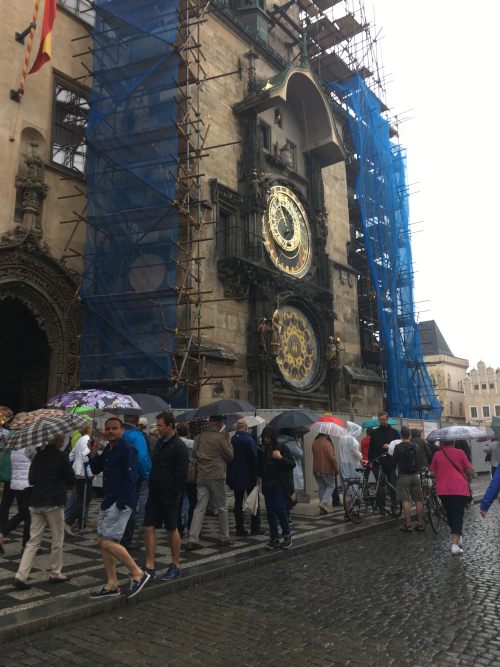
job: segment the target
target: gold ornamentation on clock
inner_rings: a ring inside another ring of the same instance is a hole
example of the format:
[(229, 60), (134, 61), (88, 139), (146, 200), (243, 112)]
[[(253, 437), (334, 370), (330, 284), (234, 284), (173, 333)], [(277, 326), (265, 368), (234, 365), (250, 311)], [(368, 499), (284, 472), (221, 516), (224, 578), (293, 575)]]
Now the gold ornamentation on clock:
[(307, 272), (310, 266), (312, 257), (311, 244), (311, 231), (305, 210), (299, 199), (288, 187), (277, 185), (270, 188), (267, 195), (267, 208), (262, 221), (263, 226), (262, 233), (264, 243), (274, 265), (283, 272), (297, 278), (302, 278)]

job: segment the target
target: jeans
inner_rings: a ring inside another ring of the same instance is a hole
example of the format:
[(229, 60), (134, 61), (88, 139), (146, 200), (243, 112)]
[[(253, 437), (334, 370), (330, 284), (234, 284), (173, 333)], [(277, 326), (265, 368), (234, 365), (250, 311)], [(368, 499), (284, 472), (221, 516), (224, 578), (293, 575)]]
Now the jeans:
[(266, 509), (271, 538), (273, 540), (279, 540), (278, 525), (278, 519), (280, 524), (283, 536), (289, 536), (291, 533), (287, 510), (287, 495), (283, 486), (278, 486), (274, 487), (263, 485), (262, 490), (265, 500)]
[[(244, 520), (243, 503), (245, 490), (248, 496), (252, 491), (254, 487), (248, 489), (234, 490), (234, 512), (236, 528), (238, 530), (244, 529)], [(251, 515), (251, 530), (258, 530), (261, 524), (260, 511), (260, 507), (258, 507), (256, 516)]]
[(0, 531), (5, 537), (16, 528), (20, 523), (24, 522), (22, 546), (25, 547), (30, 538), (30, 531), (31, 517), (29, 509), (29, 499), (31, 494), (31, 490), (29, 487), (19, 491), (15, 491), (15, 495), (18, 507), (18, 512), (5, 523)]
[(332, 493), (332, 505), (341, 505), (338, 482), (338, 475), (335, 475), (334, 478), (335, 480), (334, 489)]
[(374, 465), (372, 469), (372, 470), (377, 481), (381, 470), (382, 472), (381, 486), (379, 488), (377, 502), (377, 506), (383, 508), (385, 507), (386, 502), (385, 479), (394, 487), (389, 489), (392, 508), (397, 508), (396, 494), (397, 478), (396, 468), (383, 469)]
[(136, 488), (135, 503), (131, 513), (122, 538), (120, 544), (126, 548), (130, 546), (134, 535), (136, 518), (136, 510), (138, 505), (142, 483), (138, 480), (136, 484)]
[[(76, 501), (70, 511), (65, 513), (65, 523), (72, 526), (76, 519), (78, 521), (78, 525), (80, 531), (82, 527), (82, 516), (86, 512), (88, 515), (88, 509), (92, 495), (92, 480), (89, 479), (85, 485), (85, 478), (77, 478), (75, 491), (76, 495)], [(84, 495), (85, 497), (85, 512), (84, 509)]]
[(138, 510), (138, 522), (141, 527), (144, 521), (145, 507), (147, 500), (149, 488), (149, 484), (147, 480), (141, 487), (139, 495)]
[(227, 504), (227, 495), (225, 479), (202, 479), (198, 478), (197, 485), (197, 503), (194, 512), (188, 538), (188, 543), (199, 543), (199, 538), (206, 510), (211, 496), (215, 503), (218, 511), (219, 537), (220, 542), (229, 540), (229, 534)]
[[(66, 521), (77, 502), (77, 495), (75, 490), (70, 497), (64, 509), (64, 517), (65, 521)], [(86, 505), (84, 513), (84, 524), (86, 524), (88, 520), (89, 505)]]
[(0, 504), (0, 532), (4, 524), (8, 521), (10, 508), (16, 496), (15, 492), (10, 487), (10, 481), (3, 481), (3, 491), (2, 500)]
[(328, 504), (329, 501), (335, 489), (335, 480), (333, 475), (320, 475), (314, 472), (314, 476), (318, 485), (318, 494), (320, 503)]
[(452, 534), (462, 535), (462, 530), (465, 507), (465, 505), (469, 498), (465, 496), (453, 495), (439, 495), (440, 499), (446, 510), (448, 523)]

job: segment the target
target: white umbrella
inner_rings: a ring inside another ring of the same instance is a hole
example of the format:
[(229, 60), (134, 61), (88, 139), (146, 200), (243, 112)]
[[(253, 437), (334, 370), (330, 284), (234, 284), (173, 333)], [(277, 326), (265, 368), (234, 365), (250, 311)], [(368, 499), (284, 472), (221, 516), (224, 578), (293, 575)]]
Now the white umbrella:
[(446, 427), (432, 431), (427, 437), (427, 441), (431, 442), (438, 441), (445, 441), (466, 440), (480, 437), (486, 435), (485, 431), (475, 426), (455, 425), (457, 426)]

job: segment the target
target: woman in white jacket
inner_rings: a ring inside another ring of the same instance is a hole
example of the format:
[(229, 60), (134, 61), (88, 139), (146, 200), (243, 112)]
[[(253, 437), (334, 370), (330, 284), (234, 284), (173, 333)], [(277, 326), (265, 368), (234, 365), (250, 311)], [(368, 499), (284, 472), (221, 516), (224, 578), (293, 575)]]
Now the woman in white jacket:
[(89, 505), (92, 493), (92, 476), (85, 479), (85, 471), (88, 464), (89, 442), (91, 439), (92, 427), (92, 423), (90, 423), (80, 430), (81, 435), (70, 454), (70, 458), (73, 462), (73, 468), (76, 478), (76, 485), (75, 489), (76, 495), (76, 503), (65, 518), (65, 532), (72, 535), (72, 525), (78, 518), (79, 530), (81, 530), (82, 518), (84, 507), (84, 496), (85, 498), (85, 508)]
[(10, 487), (15, 492), (18, 508), (18, 512), (5, 523), (0, 534), (0, 553), (4, 553), (3, 546), (3, 539), (20, 524), (24, 522), (22, 545), (23, 550), (30, 537), (30, 531), (31, 517), (29, 509), (29, 498), (30, 494), (29, 473), (31, 462), (36, 452), (36, 447), (30, 447), (18, 450), (11, 451), (11, 462), (12, 474)]

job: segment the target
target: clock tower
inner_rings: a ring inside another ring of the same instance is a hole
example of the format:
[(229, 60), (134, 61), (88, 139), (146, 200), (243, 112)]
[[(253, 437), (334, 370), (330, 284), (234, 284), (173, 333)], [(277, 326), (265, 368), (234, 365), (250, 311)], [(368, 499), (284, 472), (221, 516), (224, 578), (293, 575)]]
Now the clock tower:
[[(327, 357), (328, 340), (334, 336), (336, 316), (333, 289), (333, 263), (328, 254), (329, 230), (336, 222), (329, 219), (322, 170), (333, 165), (343, 166), (344, 153), (329, 103), (318, 80), (309, 67), (293, 66), (280, 73), (262, 81), (249, 82), (249, 96), (232, 107), (240, 122), (244, 143), (238, 171), (239, 192), (232, 193), (235, 209), (230, 218), (239, 220), (224, 234), (225, 256), (218, 260), (218, 274), (223, 283), (225, 297), (245, 297), (248, 301), (247, 340), (247, 373), (255, 405), (262, 408), (288, 408), (302, 405), (319, 410), (339, 410), (339, 355)], [(212, 192), (218, 203), (218, 219), (224, 219), (225, 204), (221, 201), (229, 195), (218, 182), (212, 182)]]

